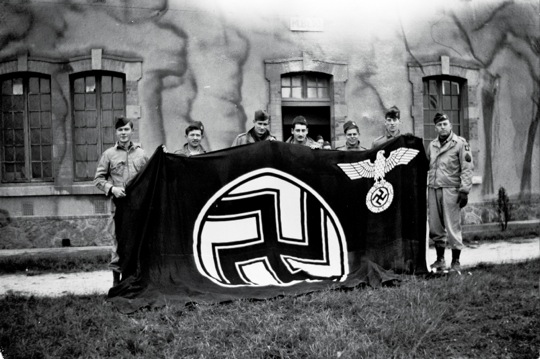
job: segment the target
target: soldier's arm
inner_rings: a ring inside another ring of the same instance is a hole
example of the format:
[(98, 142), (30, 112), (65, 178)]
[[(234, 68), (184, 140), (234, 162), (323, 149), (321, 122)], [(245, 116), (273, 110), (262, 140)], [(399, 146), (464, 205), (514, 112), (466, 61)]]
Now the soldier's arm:
[(460, 192), (469, 193), (472, 186), (472, 176), (474, 168), (473, 160), (471, 151), (470, 146), (467, 142), (463, 141), (461, 144), (459, 151), (459, 156), (461, 168), (461, 172), (460, 177), (461, 181), (461, 185), (459, 189)]
[(105, 195), (109, 195), (110, 191), (113, 186), (108, 180), (110, 173), (109, 175), (110, 159), (104, 152), (101, 157), (97, 167), (96, 172), (94, 179), (94, 185), (99, 189), (105, 193)]

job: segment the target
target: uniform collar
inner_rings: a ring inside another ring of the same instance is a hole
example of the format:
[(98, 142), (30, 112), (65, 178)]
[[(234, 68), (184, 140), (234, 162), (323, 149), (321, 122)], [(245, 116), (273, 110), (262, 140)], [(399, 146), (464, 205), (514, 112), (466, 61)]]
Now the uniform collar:
[(400, 134), (400, 130), (397, 130), (396, 134), (394, 135), (392, 135), (386, 128), (386, 138), (394, 138), (399, 136)]
[(352, 148), (356, 149), (360, 148), (360, 142), (359, 140), (356, 144), (356, 145), (351, 146), (347, 141), (346, 143), (346, 147), (350, 149)]
[(136, 145), (131, 141), (129, 143), (127, 147), (128, 148), (123, 147), (117, 140), (116, 144), (116, 148), (119, 149), (123, 149), (129, 151), (131, 149), (135, 147), (139, 147), (140, 146)]

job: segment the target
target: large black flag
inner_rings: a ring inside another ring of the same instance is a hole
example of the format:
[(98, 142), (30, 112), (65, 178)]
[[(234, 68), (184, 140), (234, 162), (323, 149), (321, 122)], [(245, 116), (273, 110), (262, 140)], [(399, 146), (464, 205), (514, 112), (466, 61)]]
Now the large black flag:
[(411, 136), (402, 136), (372, 150), (363, 152), (348, 152), (321, 150), (274, 141), (267, 141), (189, 157), (165, 153), (159, 146), (145, 168), (127, 188), (128, 197), (117, 201), (116, 217), (118, 248), (123, 276), (121, 283), (110, 290), (109, 297), (122, 311), (132, 311), (143, 306), (161, 304), (168, 302), (223, 301), (239, 298), (267, 298), (282, 294), (299, 294), (331, 286), (352, 287), (363, 284), (374, 286), (397, 279), (395, 272), (426, 273), (426, 158), (421, 139)]

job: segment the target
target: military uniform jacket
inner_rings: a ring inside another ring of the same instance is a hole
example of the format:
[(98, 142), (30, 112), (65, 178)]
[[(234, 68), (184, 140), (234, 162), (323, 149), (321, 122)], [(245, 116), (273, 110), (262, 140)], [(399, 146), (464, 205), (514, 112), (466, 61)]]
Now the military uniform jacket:
[(398, 132), (394, 135), (390, 134), (386, 129), (386, 134), (375, 139), (373, 142), (371, 147), (373, 148), (383, 144), (401, 135), (400, 131), (396, 131)]
[(470, 147), (464, 138), (458, 136), (452, 132), (445, 143), (442, 146), (438, 138), (432, 141), (427, 150), (427, 156), (429, 161), (428, 182), (428, 186), (432, 188), (458, 188), (460, 192), (469, 193), (472, 185), (472, 175), (474, 167)]
[(94, 182), (95, 186), (107, 195), (109, 194), (112, 187), (125, 187), (146, 164), (148, 159), (140, 145), (130, 142), (127, 150), (118, 144), (104, 151), (97, 166)]
[(202, 145), (199, 145), (199, 152), (195, 153), (190, 152), (189, 148), (187, 143), (185, 144), (184, 144), (183, 148), (174, 152), (176, 154), (181, 154), (189, 157), (195, 155), (202, 154), (206, 153), (206, 151)]
[[(231, 147), (238, 146), (246, 144), (258, 142), (258, 141), (254, 136), (252, 132), (254, 129), (253, 127), (252, 129), (244, 133), (239, 134), (235, 139), (232, 144)], [(265, 138), (258, 140), (261, 141), (266, 140), (271, 141), (276, 140), (276, 138), (268, 132)]]
[(359, 140), (358, 142), (355, 146), (351, 146), (346, 143), (345, 145), (337, 147), (336, 150), (343, 151), (363, 151), (367, 150), (365, 147), (361, 146)]
[[(315, 147), (319, 146), (319, 143), (318, 143), (314, 140), (308, 136), (303, 144), (300, 145), (311, 147), (313, 146)], [(284, 142), (287, 143), (295, 144), (294, 140), (294, 136), (291, 136)]]

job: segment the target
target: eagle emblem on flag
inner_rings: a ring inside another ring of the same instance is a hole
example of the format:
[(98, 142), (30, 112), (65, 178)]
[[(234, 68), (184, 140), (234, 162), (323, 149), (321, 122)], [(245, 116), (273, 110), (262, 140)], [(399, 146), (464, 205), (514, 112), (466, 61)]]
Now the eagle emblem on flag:
[(391, 152), (388, 157), (384, 156), (385, 150), (378, 150), (374, 163), (370, 160), (366, 160), (353, 163), (343, 163), (337, 164), (350, 179), (354, 180), (362, 178), (374, 178), (375, 182), (366, 197), (366, 204), (370, 211), (374, 213), (379, 213), (387, 209), (393, 201), (394, 192), (392, 184), (385, 180), (385, 175), (395, 167), (399, 165), (406, 165), (417, 155), (419, 151), (415, 149), (401, 147)]

